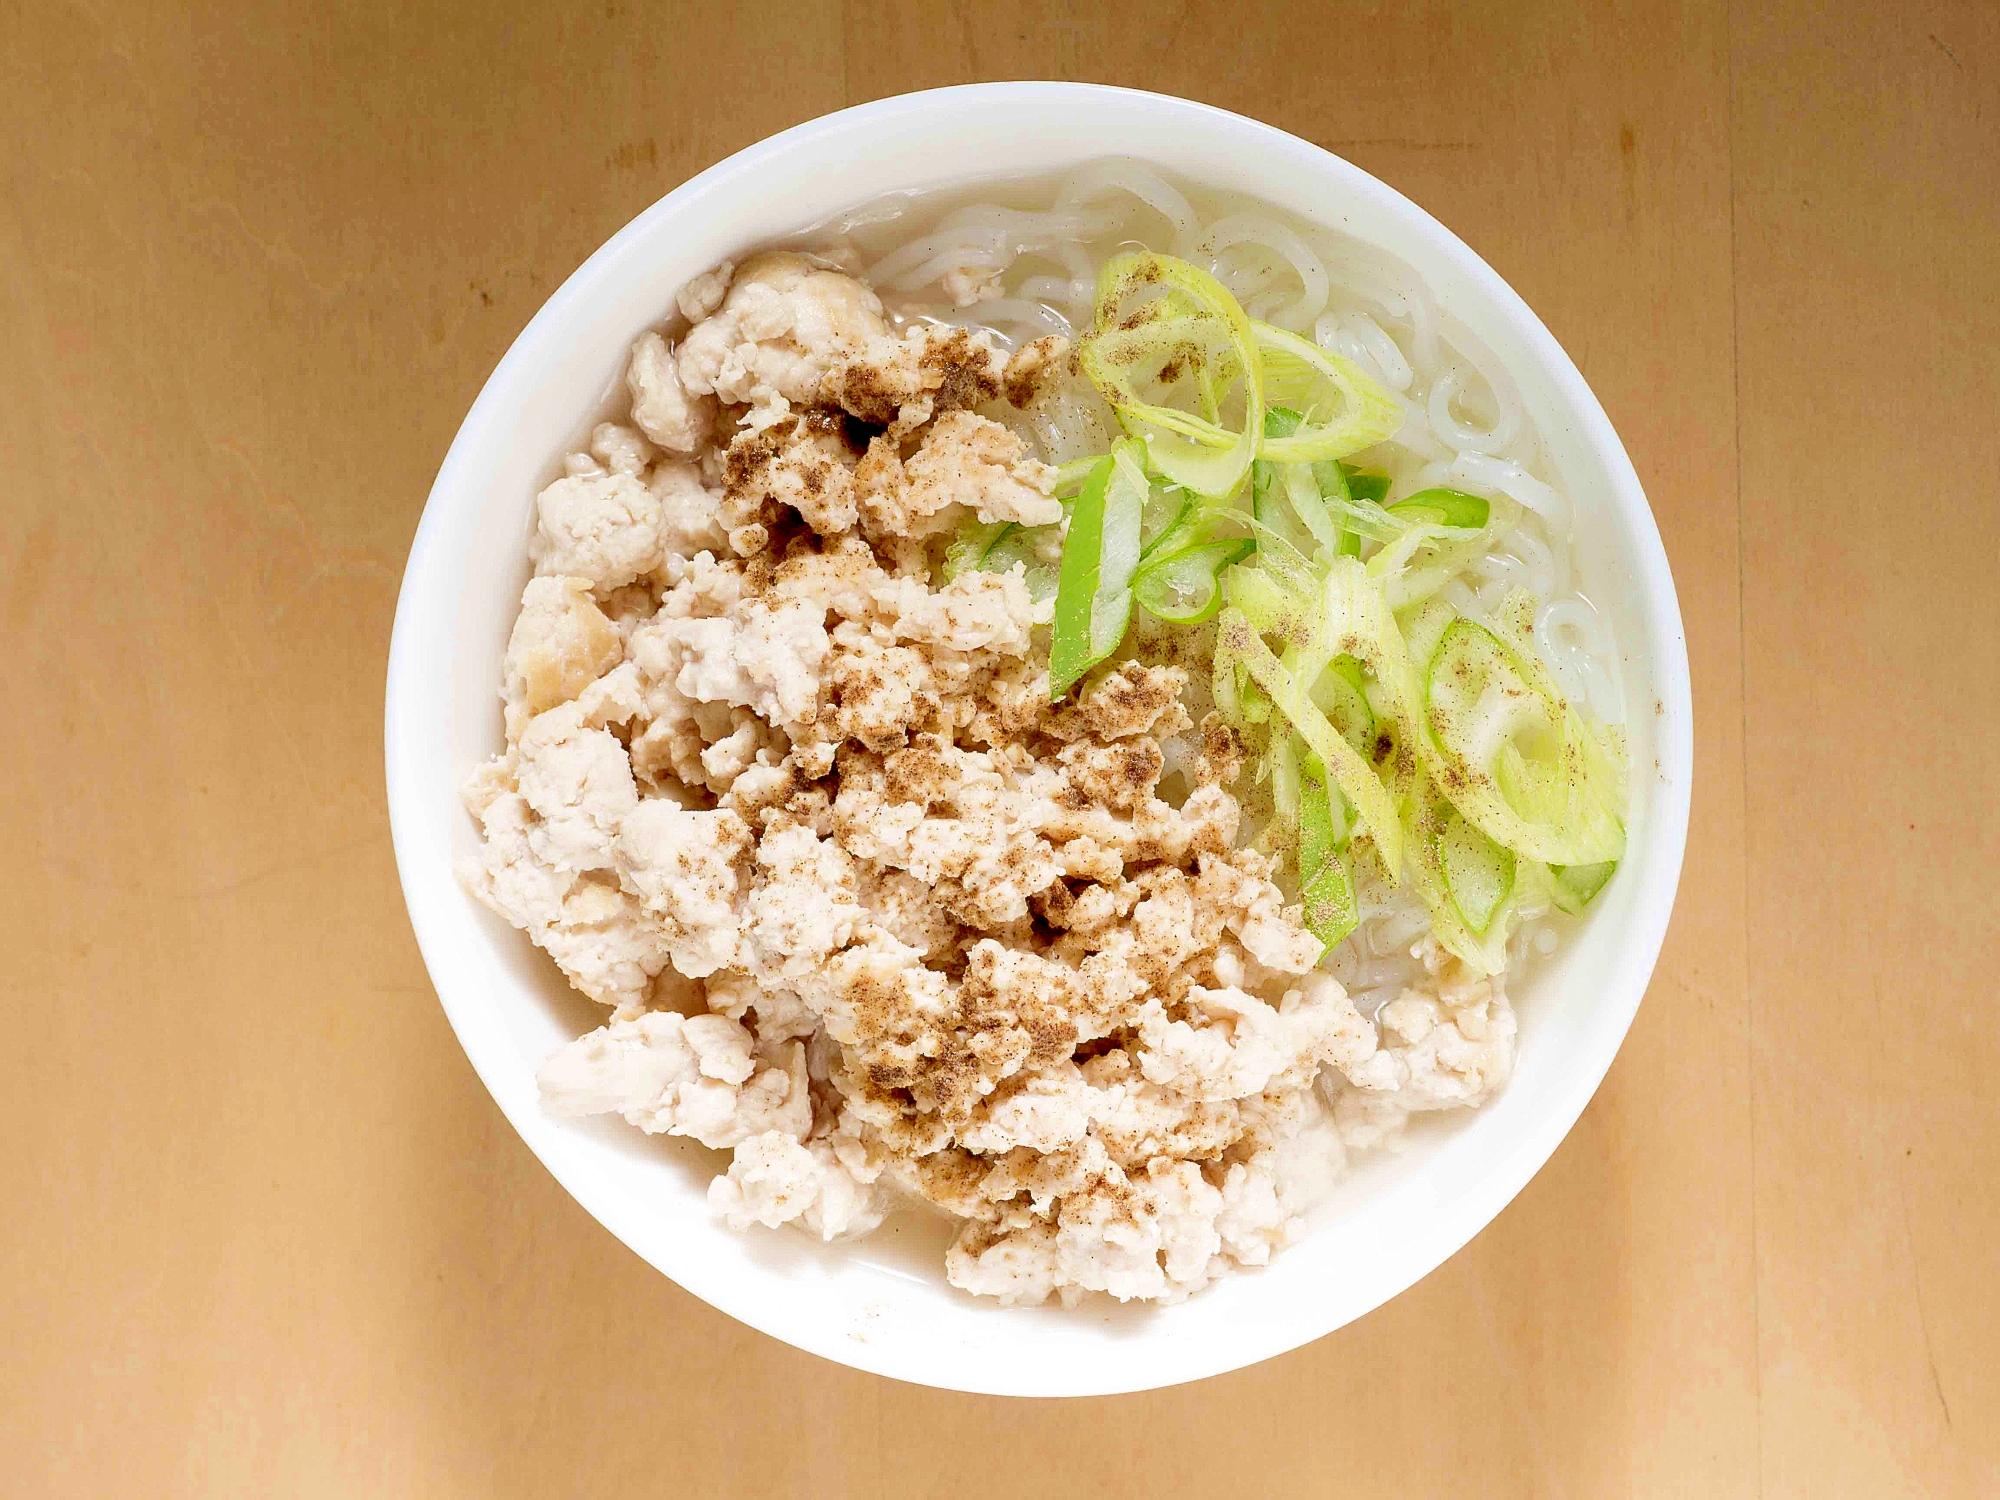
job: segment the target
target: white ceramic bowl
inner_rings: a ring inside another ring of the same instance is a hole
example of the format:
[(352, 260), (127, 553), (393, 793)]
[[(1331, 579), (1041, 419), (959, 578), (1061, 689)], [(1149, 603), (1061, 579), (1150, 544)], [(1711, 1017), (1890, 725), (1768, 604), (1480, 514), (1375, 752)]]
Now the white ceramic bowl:
[[(1663, 938), (1682, 860), (1691, 776), (1691, 705), (1682, 623), (1660, 538), (1629, 460), (1596, 399), (1553, 337), (1496, 273), (1431, 216), (1354, 166), (1269, 126), (1182, 100), (1100, 87), (1022, 82), (948, 89), (884, 100), (801, 125), (713, 166), (642, 213), (567, 280), (515, 341), (468, 414), (439, 473), (411, 550), (396, 617), (387, 684), (387, 787), (398, 865), (414, 929), (444, 1008), (477, 1072), (523, 1139), (585, 1208), (647, 1261), (717, 1308), (784, 1341), (849, 1365), (939, 1387), (1027, 1396), (1099, 1394), (1169, 1385), (1240, 1367), (1312, 1340), (1373, 1309), (1432, 1270), (1490, 1221), (1552, 1153), (1601, 1081), (1638, 1006)], [(618, 1122), (558, 1123), (539, 1112), (533, 1074), (548, 1052), (599, 1021), (541, 953), (461, 891), (450, 866), (475, 838), (456, 792), (468, 770), (500, 747), (499, 664), (527, 571), (523, 555), (535, 492), (621, 371), (630, 339), (662, 316), (683, 281), (726, 256), (888, 191), (940, 186), (990, 174), (1044, 171), (1115, 153), (1152, 159), (1182, 177), (1242, 191), (1385, 248), (1420, 271), (1442, 304), (1507, 364), (1577, 505), (1583, 564), (1614, 618), (1631, 717), (1634, 794), (1627, 861), (1559, 961), (1518, 997), (1519, 1069), (1504, 1093), (1481, 1110), (1420, 1132), (1410, 1151), (1362, 1164), (1299, 1242), (1264, 1270), (1232, 1276), (1179, 1307), (1004, 1310), (947, 1288), (936, 1236), (917, 1226), (830, 1248), (791, 1233), (734, 1234), (710, 1221), (703, 1192), (717, 1158), (685, 1143), (646, 1138)]]

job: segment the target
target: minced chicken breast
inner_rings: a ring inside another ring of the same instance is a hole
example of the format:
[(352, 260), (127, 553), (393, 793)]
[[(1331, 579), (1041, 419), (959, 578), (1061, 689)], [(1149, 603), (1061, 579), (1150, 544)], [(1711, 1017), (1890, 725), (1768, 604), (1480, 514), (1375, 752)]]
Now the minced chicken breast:
[(1045, 636), (1021, 573), (935, 576), (938, 545), (971, 519), (1045, 525), (1061, 518), (1050, 470), (1003, 420), (1065, 363), (1060, 339), (1005, 352), (987, 335), (929, 326), (892, 329), (873, 290), (829, 261), (780, 251), (714, 269), (681, 292), (684, 332), (641, 336), (627, 369), (631, 424), (605, 423), (539, 497), (527, 585), (503, 671), (506, 749), (470, 778), (464, 796), (483, 838), (462, 879), (610, 1012), (605, 1025), (550, 1057), (539, 1075), (545, 1109), (564, 1117), (603, 1113), (734, 1153), (709, 1202), (732, 1227), (792, 1226), (827, 1239), (870, 1231), (897, 1202), (926, 1201), (960, 1223), (945, 1266), (952, 1285), (1014, 1305), (1088, 1293), (1170, 1302), (1284, 1247), (1355, 1148), (1392, 1138), (1409, 1112), (1476, 1105), (1507, 1079), (1515, 1025), (1504, 992), (1422, 940), (1428, 981), (1366, 1018), (1330, 974), (1264, 855), (1239, 845), (1241, 750), (1220, 721), (1190, 722), (1182, 667), (1127, 660), (1100, 670), (1066, 703), (1049, 703)]

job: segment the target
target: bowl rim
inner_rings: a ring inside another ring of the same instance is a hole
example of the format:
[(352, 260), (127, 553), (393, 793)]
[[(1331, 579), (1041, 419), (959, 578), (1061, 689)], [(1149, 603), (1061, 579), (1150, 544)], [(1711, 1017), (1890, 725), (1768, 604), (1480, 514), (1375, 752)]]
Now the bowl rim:
[[(1669, 923), (1684, 856), (1692, 794), (1692, 693), (1684, 627), (1667, 555), (1638, 476), (1606, 413), (1566, 351), (1513, 288), (1457, 235), (1391, 186), (1328, 150), (1255, 119), (1179, 97), (1097, 84), (1023, 81), (960, 85), (892, 96), (813, 118), (744, 148), (688, 179), (635, 216), (568, 276), (514, 339), (463, 418), (427, 497), (400, 586), (387, 665), (384, 734), (386, 797), (398, 872), (411, 924), (440, 1005), (482, 1083), (525, 1144), (580, 1205), (633, 1251), (684, 1289), (733, 1318), (799, 1348), (847, 1366), (940, 1388), (991, 1394), (1058, 1396), (1139, 1391), (1225, 1373), (1297, 1348), (1371, 1312), (1429, 1274), (1489, 1224), (1549, 1159), (1601, 1085), (1643, 998)], [(1292, 156), (1386, 212), (1404, 216), (1531, 345), (1581, 429), (1580, 439), (1603, 463), (1633, 539), (1632, 564), (1648, 634), (1657, 646), (1650, 685), (1660, 702), (1656, 746), (1662, 775), (1651, 796), (1641, 873), (1644, 883), (1596, 1004), (1616, 1020), (1595, 1030), (1587, 1064), (1568, 1075), (1558, 1106), (1544, 1110), (1507, 1157), (1506, 1166), (1454, 1201), (1395, 1271), (1375, 1275), (1365, 1305), (1331, 1318), (1305, 1316), (1262, 1338), (1178, 1365), (1072, 1375), (1030, 1385), (953, 1370), (917, 1369), (879, 1348), (833, 1334), (801, 1330), (768, 1313), (745, 1282), (670, 1260), (656, 1245), (641, 1245), (629, 1215), (542, 1151), (535, 1126), (496, 1081), (497, 1050), (476, 1034), (474, 1002), (454, 998), (450, 956), (440, 926), (438, 881), (415, 847), (423, 779), (403, 752), (405, 715), (413, 715), (419, 582), (432, 570), (447, 507), (470, 464), (475, 432), (491, 423), (520, 371), (561, 339), (572, 307), (633, 242), (722, 182), (857, 127), (912, 120), (977, 101), (1053, 109), (1082, 96), (1112, 96), (1131, 108), (1176, 113)]]

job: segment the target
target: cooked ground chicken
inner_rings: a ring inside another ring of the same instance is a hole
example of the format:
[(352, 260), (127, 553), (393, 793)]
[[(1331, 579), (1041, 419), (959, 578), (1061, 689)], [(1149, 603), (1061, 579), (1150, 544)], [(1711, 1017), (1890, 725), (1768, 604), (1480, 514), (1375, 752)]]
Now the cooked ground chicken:
[(924, 1199), (961, 1221), (945, 1265), (952, 1284), (1014, 1304), (1087, 1294), (1175, 1301), (1232, 1267), (1261, 1265), (1293, 1235), (1353, 1148), (1392, 1138), (1410, 1112), (1477, 1104), (1507, 1079), (1515, 1024), (1503, 992), (1426, 945), (1429, 983), (1365, 1018), (1330, 975), (1263, 855), (1239, 845), (1238, 748), (1219, 722), (1190, 723), (1181, 667), (1115, 662), (1061, 706), (1048, 703), (1045, 643), (1022, 574), (934, 576), (936, 545), (969, 520), (1054, 524), (1053, 473), (1002, 419), (1065, 365), (1060, 339), (1005, 353), (986, 335), (926, 326), (895, 332), (871, 289), (826, 261), (783, 251), (716, 268), (681, 291), (682, 336), (643, 335), (630, 354), (631, 425), (604, 423), (538, 500), (530, 582), (505, 656), (505, 751), (472, 775), (464, 797), (484, 836), (464, 881), (611, 1012), (607, 1024), (549, 1058), (540, 1079), (545, 1108), (558, 1115), (607, 1114), (734, 1153), (709, 1198), (731, 1226), (794, 1225), (827, 1239), (871, 1230), (900, 1198)]

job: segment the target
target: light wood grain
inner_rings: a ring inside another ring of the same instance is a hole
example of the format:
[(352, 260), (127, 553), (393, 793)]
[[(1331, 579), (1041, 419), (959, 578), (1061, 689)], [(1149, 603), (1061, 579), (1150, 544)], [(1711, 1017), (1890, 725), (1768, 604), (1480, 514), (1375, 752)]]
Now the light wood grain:
[[(1806, 8), (1788, 25), (1747, 14), (1737, 28), (1735, 142), (1744, 600), (1748, 870), (1760, 1366), (1767, 1484), (1777, 1493), (1947, 1494), (2000, 1492), (2000, 1303), (1993, 1290), (2000, 1045), (1984, 995), (2000, 923), (1989, 875), (2000, 852), (2000, 809), (1981, 787), (2000, 729), (2000, 600), (1990, 579), (2000, 547), (2000, 304), (1994, 296), (2000, 197), (2000, 9), (1914, 5), (1867, 15)], [(1880, 491), (1846, 481), (1855, 449), (1882, 454)]]
[[(1982, 1495), (2000, 1491), (2000, 1315), (1993, 869), (2000, 818), (1982, 775), (1995, 743), (2000, 325), (2000, 15), (1988, 4), (1683, 3), (1211, 7), (940, 4), (390, 7), (64, 5), (0, 5), (1, 578), (6, 958), (14, 1063), (0, 1106), (0, 1441), (10, 1494), (910, 1496), (1305, 1494)], [(1248, 1372), (1149, 1396), (1043, 1405), (933, 1393), (844, 1371), (749, 1333), (643, 1267), (558, 1190), (487, 1101), (432, 1000), (396, 891), (381, 803), (380, 686), (395, 585), (425, 491), (462, 412), (515, 331), (589, 250), (679, 179), (767, 133), (850, 102), (935, 84), (1021, 75), (1083, 77), (1177, 92), (1256, 115), (1348, 155), (1458, 228), (1539, 310), (1601, 395), (1649, 487), (1681, 588), (1696, 678), (1698, 792), (1682, 900), (1649, 1000), (1603, 1090), (1553, 1161), (1487, 1232), (1420, 1286), (1340, 1334)]]

